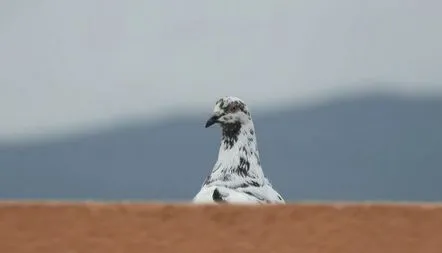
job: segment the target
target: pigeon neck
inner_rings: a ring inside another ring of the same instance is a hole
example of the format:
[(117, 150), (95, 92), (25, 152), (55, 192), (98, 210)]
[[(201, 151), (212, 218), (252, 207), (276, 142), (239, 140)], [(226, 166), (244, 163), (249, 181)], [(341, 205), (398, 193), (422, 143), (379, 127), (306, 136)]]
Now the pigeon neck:
[(254, 127), (252, 122), (243, 125), (238, 123), (227, 125), (223, 125), (221, 145), (219, 150), (218, 159), (213, 169), (211, 174), (206, 181), (206, 185), (216, 181), (219, 184), (233, 187), (251, 185), (258, 186), (264, 184), (264, 175), (261, 167)]
[(255, 134), (255, 130), (252, 122), (243, 125), (237, 122), (235, 123), (223, 125), (222, 130), (222, 136), (220, 150), (220, 156), (224, 152), (237, 151), (235, 152), (241, 151), (238, 149), (245, 149), (252, 152), (257, 151), (257, 144)]

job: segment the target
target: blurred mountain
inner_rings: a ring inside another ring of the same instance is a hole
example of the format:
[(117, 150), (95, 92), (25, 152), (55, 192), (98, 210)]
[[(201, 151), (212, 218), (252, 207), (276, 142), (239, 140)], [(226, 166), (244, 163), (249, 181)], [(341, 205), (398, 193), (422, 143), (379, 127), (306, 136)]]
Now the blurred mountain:
[[(264, 171), (276, 188), (289, 200), (378, 200), (429, 201), (442, 200), (442, 99), (428, 98), (408, 98), (378, 94), (363, 97), (339, 99), (316, 106), (253, 114)], [(207, 129), (203, 127), (206, 118), (186, 117), (173, 119), (155, 124), (140, 122), (97, 133), (91, 133), (55, 141), (27, 145), (19, 144), (0, 145), (0, 198), (43, 199), (88, 199), (111, 200), (134, 199), (171, 201), (191, 199), (198, 190), (217, 157), (220, 134), (218, 127)]]

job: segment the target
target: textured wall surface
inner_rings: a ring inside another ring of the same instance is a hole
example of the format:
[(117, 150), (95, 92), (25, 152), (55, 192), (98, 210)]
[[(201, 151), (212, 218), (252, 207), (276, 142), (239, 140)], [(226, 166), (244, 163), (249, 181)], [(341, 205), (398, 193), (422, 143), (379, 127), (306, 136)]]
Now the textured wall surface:
[(126, 252), (130, 253), (147, 252), (161, 253), (172, 252), (285, 252), (289, 253), (298, 252), (306, 253), (315, 252), (364, 253), (399, 252), (440, 253), (442, 248), (442, 205), (422, 204), (393, 205), (385, 204), (304, 204), (280, 206), (190, 206), (182, 204), (170, 205), (139, 203), (134, 204), (90, 203), (13, 203), (2, 202), (0, 206), (0, 252), (15, 253), (49, 253)]

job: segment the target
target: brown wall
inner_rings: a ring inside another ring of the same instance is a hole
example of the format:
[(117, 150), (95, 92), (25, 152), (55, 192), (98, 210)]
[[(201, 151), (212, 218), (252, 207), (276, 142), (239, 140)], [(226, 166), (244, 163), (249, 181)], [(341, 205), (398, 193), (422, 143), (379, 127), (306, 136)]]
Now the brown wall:
[(234, 206), (201, 206), (141, 204), (51, 204), (1, 203), (0, 208), (0, 253), (75, 253), (102, 252), (106, 253), (121, 252), (134, 253), (195, 252), (267, 252), (311, 253), (315, 252), (368, 253), (405, 253), (409, 252), (424, 253), (442, 253), (442, 206), (428, 205), (305, 205), (265, 206), (256, 207)]

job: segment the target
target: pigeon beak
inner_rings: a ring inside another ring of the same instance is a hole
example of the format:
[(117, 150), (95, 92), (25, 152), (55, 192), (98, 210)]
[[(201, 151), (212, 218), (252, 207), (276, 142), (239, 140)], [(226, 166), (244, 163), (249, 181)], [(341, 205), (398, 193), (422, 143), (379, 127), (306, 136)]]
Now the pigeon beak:
[(207, 120), (206, 125), (205, 123), (205, 128), (207, 128), (218, 122), (219, 116), (215, 115), (213, 116)]

